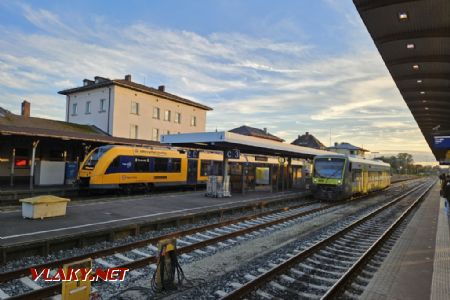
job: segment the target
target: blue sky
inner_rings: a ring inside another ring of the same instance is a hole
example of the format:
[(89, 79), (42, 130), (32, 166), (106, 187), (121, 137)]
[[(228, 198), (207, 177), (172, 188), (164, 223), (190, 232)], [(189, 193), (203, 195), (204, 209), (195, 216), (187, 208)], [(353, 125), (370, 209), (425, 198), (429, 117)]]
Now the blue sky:
[(328, 145), (331, 137), (332, 142), (347, 142), (386, 154), (405, 152), (413, 153), (416, 161), (433, 161), (433, 157), (411, 114), (403, 101), (351, 1), (347, 0), (238, 1), (234, 0), (220, 1), (32, 1), (15, 2), (0, 0), (0, 106), (18, 113), (21, 100), (28, 99), (32, 104), (32, 115), (63, 120), (65, 98), (56, 92), (62, 89), (80, 86), (82, 79), (98, 75), (113, 78), (121, 78), (126, 74), (132, 74), (134, 81), (152, 86), (165, 84), (168, 91), (208, 105), (215, 109), (208, 115), (207, 130), (227, 130), (244, 124), (267, 129), (290, 142), (307, 130)]

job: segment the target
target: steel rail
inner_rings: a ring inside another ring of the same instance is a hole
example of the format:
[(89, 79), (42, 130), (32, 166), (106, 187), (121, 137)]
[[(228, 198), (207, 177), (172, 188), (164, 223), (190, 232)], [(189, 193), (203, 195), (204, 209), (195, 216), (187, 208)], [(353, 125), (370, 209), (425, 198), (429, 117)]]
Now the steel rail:
[[(190, 245), (178, 248), (177, 253), (181, 254), (186, 253), (215, 244), (219, 242), (228, 240), (235, 237), (244, 235), (248, 233), (256, 231), (294, 219), (299, 218), (337, 206), (344, 204), (345, 202), (337, 202), (325, 206), (297, 213), (293, 215), (270, 221), (246, 228), (215, 237)], [(59, 293), (61, 289), (61, 283), (53, 285), (8, 298), (8, 300), (27, 299), (40, 299), (53, 296)], [(122, 264), (116, 267), (124, 268), (128, 268), (131, 270), (148, 266), (149, 264), (156, 263), (157, 259), (157, 256), (150, 256)]]
[(100, 250), (76, 256), (74, 256), (57, 260), (40, 264), (32, 265), (27, 267), (6, 272), (0, 273), (0, 283), (3, 282), (19, 278), (30, 274), (30, 268), (35, 268), (37, 269), (62, 267), (64, 264), (89, 258), (97, 258), (111, 255), (122, 252), (125, 252), (135, 248), (144, 247), (150, 244), (155, 244), (162, 239), (177, 238), (183, 236), (224, 226), (245, 221), (263, 217), (268, 215), (299, 208), (318, 203), (319, 202), (309, 202), (288, 207), (284, 207), (259, 213), (252, 215), (240, 217), (201, 226), (178, 231), (155, 237), (142, 240)]
[[(287, 208), (285, 207), (253, 215), (202, 226), (172, 233), (165, 235), (112, 248), (102, 250), (87, 254), (39, 265), (36, 269), (58, 267), (65, 263), (79, 260), (85, 258), (96, 258), (116, 254), (114, 253), (124, 252), (139, 247), (144, 247), (151, 243), (156, 244), (160, 239), (171, 238), (175, 238), (231, 224), (254, 219), (275, 213), (294, 209), (306, 206), (318, 202), (310, 202)], [(198, 249), (254, 231), (255, 231), (294, 219), (325, 210), (332, 207), (355, 201), (356, 197), (347, 201), (333, 203), (322, 207), (302, 212), (286, 217), (278, 219), (219, 236), (207, 240), (176, 249), (179, 254), (188, 253)], [(59, 294), (62, 286), (60, 282), (46, 287), (8, 298), (8, 300), (27, 299), (41, 299), (53, 296)], [(128, 268), (131, 270), (144, 267), (157, 261), (157, 256), (150, 256), (145, 258), (140, 259), (117, 266), (121, 268)], [(20, 274), (24, 276), (29, 275), (30, 270), (30, 267), (19, 270), (15, 270), (7, 273), (0, 274), (0, 279), (2, 275), (9, 276), (9, 280), (18, 278), (18, 276), (13, 276), (14, 273)], [(394, 199), (405, 197), (419, 188), (419, 185)], [(359, 199), (373, 196), (373, 193), (356, 198)]]
[[(227, 300), (242, 299), (265, 283), (269, 282), (278, 276), (284, 273), (292, 267), (324, 247), (324, 246), (341, 237), (358, 226), (390, 207), (397, 203), (412, 193), (425, 186), (426, 182), (402, 195), (395, 198), (388, 203), (378, 208), (369, 214), (362, 218), (353, 222), (328, 238), (319, 242), (305, 250), (288, 259), (284, 262), (274, 267), (267, 272), (260, 275), (254, 279), (244, 284), (239, 288), (221, 298), (221, 300)], [(425, 189), (428, 191), (434, 184), (429, 186)]]
[(409, 215), (413, 209), (417, 207), (424, 197), (428, 192), (435, 184), (435, 182), (419, 196), (396, 220), (396, 221), (387, 228), (382, 235), (372, 244), (370, 248), (366, 250), (358, 260), (352, 265), (348, 271), (344, 273), (341, 277), (327, 292), (321, 299), (336, 299), (338, 295), (342, 292), (352, 279), (357, 275), (358, 271), (362, 269), (365, 264), (374, 256), (385, 242), (391, 237), (394, 232)]

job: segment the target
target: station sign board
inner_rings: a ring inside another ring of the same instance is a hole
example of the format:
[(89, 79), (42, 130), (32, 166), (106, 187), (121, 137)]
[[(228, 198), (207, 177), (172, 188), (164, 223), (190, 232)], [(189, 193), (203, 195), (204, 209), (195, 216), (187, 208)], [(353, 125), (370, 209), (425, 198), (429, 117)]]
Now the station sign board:
[(224, 151), (224, 158), (231, 159), (239, 159), (240, 157), (240, 150), (236, 149), (232, 149), (234, 150), (230, 150)]
[(434, 148), (439, 149), (450, 149), (450, 136), (434, 136)]

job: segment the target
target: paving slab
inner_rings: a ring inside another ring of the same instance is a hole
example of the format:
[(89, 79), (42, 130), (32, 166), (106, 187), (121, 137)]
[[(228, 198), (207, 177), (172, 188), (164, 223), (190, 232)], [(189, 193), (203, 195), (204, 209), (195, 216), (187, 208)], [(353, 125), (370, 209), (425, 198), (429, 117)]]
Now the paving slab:
[(177, 216), (184, 216), (210, 210), (219, 210), (225, 208), (242, 206), (263, 201), (269, 201), (286, 198), (303, 197), (309, 193), (303, 191), (288, 191), (279, 193), (261, 192), (254, 192), (243, 195), (238, 193), (230, 198), (213, 198), (205, 197), (203, 192), (194, 192), (159, 195), (146, 195), (119, 200), (83, 203), (79, 203), (68, 206), (66, 216), (39, 220), (24, 219), (20, 210), (0, 212), (0, 246), (5, 246), (52, 237), (57, 237), (107, 229), (113, 227), (117, 227), (167, 218)]
[(448, 217), (445, 213), (442, 199), (439, 195), (439, 185), (434, 186), (415, 214), (381, 266), (374, 275), (360, 298), (367, 299), (450, 299), (449, 289), (450, 281), (450, 257), (449, 226)]

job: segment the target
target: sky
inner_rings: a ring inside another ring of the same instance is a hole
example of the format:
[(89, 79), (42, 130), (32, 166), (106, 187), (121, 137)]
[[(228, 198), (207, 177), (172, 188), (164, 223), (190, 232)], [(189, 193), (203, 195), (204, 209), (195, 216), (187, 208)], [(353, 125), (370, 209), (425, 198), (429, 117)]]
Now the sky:
[(154, 87), (165, 85), (167, 91), (212, 107), (214, 111), (208, 112), (207, 130), (227, 130), (243, 125), (264, 128), (289, 142), (305, 132), (313, 134), (327, 146), (335, 142), (348, 142), (384, 155), (394, 155), (399, 152), (412, 153), (416, 162), (433, 162), (434, 158), (412, 115), (405, 104), (351, 0), (231, 0), (99, 1), (14, 1), (0, 0), (0, 106), (18, 114), (23, 98), (31, 102), (32, 116), (63, 120), (65, 116), (65, 97), (56, 93), (61, 90), (81, 86), (83, 79), (101, 76), (116, 79), (131, 73), (133, 81)]

